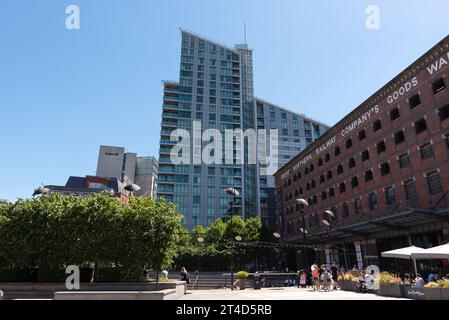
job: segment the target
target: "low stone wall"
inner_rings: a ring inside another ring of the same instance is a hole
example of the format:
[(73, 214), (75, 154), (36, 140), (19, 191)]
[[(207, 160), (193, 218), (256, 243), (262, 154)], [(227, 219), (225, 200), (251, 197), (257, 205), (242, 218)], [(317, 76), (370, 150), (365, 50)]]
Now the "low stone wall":
[(75, 291), (55, 292), (55, 300), (173, 300), (178, 298), (176, 289), (166, 289), (168, 290), (154, 291), (144, 291), (146, 292), (138, 291)]
[[(53, 299), (56, 292), (73, 292), (66, 289), (65, 284), (33, 283), (0, 283), (0, 288), (4, 292), (6, 300), (17, 299)], [(94, 291), (99, 292), (155, 292), (156, 288), (155, 283), (80, 283), (80, 289), (76, 292), (90, 292)], [(158, 291), (171, 290), (175, 290), (177, 298), (185, 293), (186, 283), (183, 281), (171, 281), (167, 282), (161, 282), (158, 286)]]

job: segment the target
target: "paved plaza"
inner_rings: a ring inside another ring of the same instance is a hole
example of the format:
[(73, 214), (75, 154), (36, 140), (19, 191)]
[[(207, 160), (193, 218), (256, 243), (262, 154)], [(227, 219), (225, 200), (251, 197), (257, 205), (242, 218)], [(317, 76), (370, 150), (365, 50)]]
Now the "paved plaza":
[(188, 291), (187, 295), (183, 296), (180, 300), (406, 300), (379, 296), (375, 294), (365, 294), (339, 290), (327, 292), (321, 291), (314, 291), (308, 288), (284, 287), (286, 288), (264, 288), (260, 290), (246, 289), (248, 290), (237, 290), (231, 291), (230, 289), (202, 290)]

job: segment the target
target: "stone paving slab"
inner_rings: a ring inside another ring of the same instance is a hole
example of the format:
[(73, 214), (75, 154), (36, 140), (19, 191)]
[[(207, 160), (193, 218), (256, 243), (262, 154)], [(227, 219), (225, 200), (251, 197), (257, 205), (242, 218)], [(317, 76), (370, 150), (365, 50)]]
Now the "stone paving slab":
[(237, 290), (231, 291), (230, 289), (206, 290), (201, 290), (189, 291), (188, 294), (183, 296), (178, 300), (405, 300), (407, 299), (402, 299), (379, 296), (375, 294), (365, 294), (339, 290), (327, 292), (321, 291), (314, 291), (308, 288), (297, 288), (288, 287), (284, 288), (264, 288), (260, 290), (246, 289), (248, 290)]

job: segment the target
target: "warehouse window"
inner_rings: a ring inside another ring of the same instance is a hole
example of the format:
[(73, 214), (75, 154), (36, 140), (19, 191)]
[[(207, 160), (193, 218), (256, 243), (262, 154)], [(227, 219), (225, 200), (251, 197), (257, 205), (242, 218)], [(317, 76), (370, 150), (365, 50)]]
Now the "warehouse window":
[(381, 164), (380, 169), (382, 175), (385, 176), (383, 175), (388, 175), (390, 172), (390, 166), (388, 162), (384, 162), (386, 163)]
[(343, 203), (342, 206), (342, 217), (344, 217), (344, 218), (349, 216), (349, 207), (347, 203)]
[(326, 200), (327, 198), (327, 194), (324, 190), (321, 194), (321, 198), (322, 200)]
[(423, 118), (414, 123), (414, 127), (415, 127), (416, 134), (418, 134), (422, 132), (427, 130), (427, 127), (426, 120)]
[(350, 169), (356, 166), (355, 158), (350, 158), (349, 161), (349, 169)]
[(386, 201), (387, 205), (392, 205), (396, 200), (395, 195), (395, 191), (393, 187), (390, 187), (386, 189), (385, 190)]
[(356, 198), (358, 199), (355, 199), (354, 203), (355, 213), (357, 214), (361, 214), (362, 212), (363, 211), (361, 198)]
[(330, 155), (328, 152), (325, 156), (325, 162), (329, 162), (330, 160)]
[(414, 180), (409, 180), (404, 183), (404, 187), (406, 198), (407, 200), (411, 200), (417, 197), (416, 189)]
[(367, 136), (366, 137), (366, 132), (367, 131), (363, 130), (358, 133), (358, 137), (359, 141), (360, 141), (364, 140)]
[(433, 172), (428, 174), (427, 175), (427, 180), (429, 191), (432, 194), (440, 193), (442, 190), (442, 189), (438, 172)]
[(336, 147), (334, 151), (334, 155), (337, 156), (341, 153), (341, 151), (340, 147)]
[(333, 177), (332, 171), (330, 170), (328, 171), (327, 172), (327, 180), (334, 178)]
[(312, 189), (316, 187), (316, 183), (315, 180), (312, 180), (311, 183), (311, 187)]
[(320, 157), (318, 161), (318, 165), (320, 168), (323, 164), (323, 159), (321, 158)]
[(346, 139), (346, 147), (347, 149), (351, 148), (353, 144), (352, 143), (352, 139), (348, 139), (347, 141)]
[(440, 78), (432, 84), (432, 88), (433, 94), (437, 94), (442, 91), (446, 88), (445, 82), (443, 78)]
[(408, 154), (404, 154), (400, 156), (399, 157), (398, 162), (399, 160), (399, 165), (401, 169), (411, 166), (411, 164), (410, 159)]
[(420, 105), (421, 103), (420, 95), (419, 94), (415, 94), (417, 95), (412, 96), (409, 101), (410, 110), (411, 109), (412, 109)]
[[(337, 174), (342, 174), (343, 172), (343, 165), (339, 164), (337, 167)], [(449, 146), (448, 149), (449, 151)]]
[(365, 172), (365, 181), (367, 182), (373, 180), (373, 174), (372, 170), (369, 170)]
[(359, 184), (358, 179), (357, 177), (352, 177), (351, 180), (351, 184), (352, 188), (354, 188), (358, 187)]
[(362, 152), (362, 161), (365, 161), (369, 159), (370, 158), (369, 153), (369, 152), (370, 151), (366, 150)]
[(377, 196), (376, 193), (371, 193), (369, 196), (369, 206), (370, 210), (374, 210), (378, 208)]
[(344, 182), (342, 183), (340, 183), (339, 188), (340, 193), (344, 193), (346, 190), (346, 186)]
[(384, 141), (380, 141), (382, 142), (377, 143), (376, 147), (377, 151), (378, 155), (379, 154), (385, 151), (386, 149), (386, 145)]
[(324, 183), (325, 181), (325, 177), (326, 176), (322, 175), (320, 177), (320, 181), (319, 179), (320, 183)]
[(335, 196), (335, 189), (334, 188), (330, 188), (329, 191), (329, 197), (331, 197)]
[(449, 104), (447, 105), (446, 105), (439, 109), (439, 112), (440, 120), (443, 121), (449, 118)]
[(401, 130), (399, 131), (394, 134), (394, 138), (395, 142), (396, 145), (401, 143), (405, 141), (405, 136), (403, 130)]
[(424, 161), (424, 159), (428, 159), (433, 157), (433, 149), (432, 144), (428, 143), (427, 144), (420, 146), (420, 149), (421, 157)]
[(376, 120), (373, 124), (373, 128), (374, 132), (375, 132), (379, 131), (382, 127), (381, 120), (379, 119), (380, 120)]
[(391, 121), (393, 121), (399, 118), (400, 116), (400, 112), (398, 107), (395, 108), (390, 111), (390, 117)]

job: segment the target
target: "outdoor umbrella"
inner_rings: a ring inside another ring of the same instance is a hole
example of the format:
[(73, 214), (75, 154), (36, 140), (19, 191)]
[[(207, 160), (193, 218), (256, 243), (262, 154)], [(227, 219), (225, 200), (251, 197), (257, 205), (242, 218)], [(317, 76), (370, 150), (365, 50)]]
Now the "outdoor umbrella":
[(412, 259), (425, 259), (429, 260), (436, 259), (434, 260), (445, 259), (449, 259), (449, 243), (440, 246), (434, 247), (427, 249), (414, 253), (412, 253)]
[(407, 247), (384, 252), (380, 253), (382, 257), (390, 258), (407, 259), (413, 259), (414, 268), (415, 270), (415, 274), (417, 274), (417, 269), (416, 260), (413, 256), (414, 253), (418, 253), (426, 250), (424, 249), (419, 247), (413, 246), (409, 246), (411, 247)]

